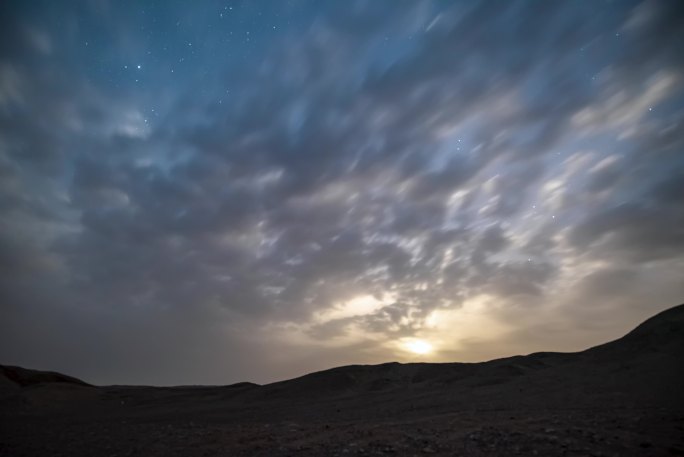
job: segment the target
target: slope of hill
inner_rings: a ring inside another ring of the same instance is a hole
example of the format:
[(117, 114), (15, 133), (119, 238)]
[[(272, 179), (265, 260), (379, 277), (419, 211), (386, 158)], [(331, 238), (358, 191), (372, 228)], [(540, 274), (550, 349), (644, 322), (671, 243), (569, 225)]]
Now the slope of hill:
[(0, 365), (0, 375), (2, 379), (10, 382), (22, 387), (45, 383), (64, 383), (85, 386), (91, 386), (79, 379), (55, 372), (34, 370), (13, 366), (6, 366)]
[[(516, 356), (479, 363), (389, 363), (378, 365), (355, 365), (335, 368), (264, 386), (258, 391), (251, 392), (254, 397), (295, 399), (304, 398), (357, 396), (361, 394), (401, 391), (402, 395), (413, 394), (425, 395), (431, 392), (466, 390), (471, 400), (478, 397), (478, 392), (484, 390), (489, 400), (508, 395), (507, 389), (517, 390), (516, 399), (521, 402), (536, 401), (540, 393), (566, 387), (556, 383), (560, 377), (586, 389), (612, 390), (615, 397), (621, 391), (624, 395), (635, 394), (634, 390), (642, 390), (638, 383), (645, 382), (654, 388), (648, 398), (654, 402), (658, 394), (664, 394), (660, 401), (664, 404), (669, 404), (673, 396), (682, 397), (684, 389), (679, 389), (679, 381), (684, 380), (684, 349), (684, 304), (665, 311), (649, 319), (620, 339), (577, 353), (538, 352), (525, 356)], [(527, 399), (525, 386), (533, 386), (537, 389)], [(489, 392), (494, 385), (502, 394)], [(590, 395), (581, 394), (585, 399), (590, 401)]]
[(411, 455), (684, 455), (684, 304), (652, 317), (618, 340), (576, 353), (543, 352), (477, 363), (423, 363), (344, 366), (262, 386), (244, 382), (230, 386), (161, 388), (126, 386), (93, 387), (68, 375), (0, 366), (0, 455), (39, 455), (60, 453), (77, 455)]

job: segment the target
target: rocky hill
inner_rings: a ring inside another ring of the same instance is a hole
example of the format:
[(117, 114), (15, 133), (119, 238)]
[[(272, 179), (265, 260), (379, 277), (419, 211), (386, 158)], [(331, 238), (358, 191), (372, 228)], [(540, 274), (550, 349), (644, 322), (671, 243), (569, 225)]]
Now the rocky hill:
[(0, 455), (183, 455), (196, 456), (219, 455), (446, 455), (684, 455), (684, 304), (652, 317), (618, 340), (575, 353), (542, 352), (479, 363), (421, 363), (342, 366), (267, 385), (240, 383), (229, 386), (163, 388), (132, 386), (93, 386), (63, 374), (0, 366)]

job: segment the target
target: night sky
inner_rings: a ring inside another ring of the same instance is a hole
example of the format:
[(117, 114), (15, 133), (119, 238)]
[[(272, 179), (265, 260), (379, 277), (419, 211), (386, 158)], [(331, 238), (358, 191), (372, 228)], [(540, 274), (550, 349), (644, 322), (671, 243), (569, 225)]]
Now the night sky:
[(270, 1), (1, 1), (0, 5), (0, 363), (61, 371), (95, 383), (220, 384), (242, 381), (269, 382), (343, 364), (421, 361), (475, 361), (544, 350), (574, 351), (621, 336), (646, 317), (684, 301), (684, 1), (667, 1)]

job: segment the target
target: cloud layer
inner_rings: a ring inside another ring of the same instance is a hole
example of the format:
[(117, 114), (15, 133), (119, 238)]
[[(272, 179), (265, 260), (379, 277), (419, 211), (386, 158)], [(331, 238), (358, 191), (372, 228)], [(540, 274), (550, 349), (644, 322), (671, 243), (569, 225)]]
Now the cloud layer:
[[(3, 4), (0, 47), (0, 289), (0, 356), (3, 362), (57, 369), (103, 383), (224, 383), (242, 380), (269, 381), (343, 363), (377, 363), (389, 360), (475, 360), (538, 350), (572, 350), (618, 336), (643, 317), (682, 301), (684, 256), (684, 64), (678, 44), (684, 42), (683, 11), (679, 2), (563, 3), (496, 2), (441, 4), (429, 2), (210, 2), (201, 6), (100, 1), (70, 3), (12, 2)], [(421, 357), (406, 350), (416, 340), (429, 342), (436, 350)]]

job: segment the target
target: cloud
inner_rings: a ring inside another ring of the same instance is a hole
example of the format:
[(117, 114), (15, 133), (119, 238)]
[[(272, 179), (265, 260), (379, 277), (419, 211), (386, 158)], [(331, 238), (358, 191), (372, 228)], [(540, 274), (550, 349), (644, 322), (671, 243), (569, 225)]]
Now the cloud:
[[(682, 65), (675, 44), (682, 31), (674, 25), (670, 3), (652, 6), (507, 3), (503, 5), (457, 3), (444, 8), (426, 1), (401, 10), (383, 2), (356, 2), (351, 8), (318, 3), (264, 7), (242, 5), (231, 13), (191, 5), (152, 7), (139, 17), (112, 3), (101, 2), (85, 8), (68, 7), (36, 16), (28, 8), (4, 6), (2, 39), (0, 65), (0, 256), (9, 269), (0, 284), (12, 301), (1, 310), (0, 355), (9, 362), (70, 371), (98, 382), (210, 383), (281, 378), (294, 366), (309, 370), (339, 362), (409, 360), (398, 341), (415, 337), (435, 340), (435, 360), (503, 356), (502, 347), (535, 350), (555, 333), (541, 329), (549, 321), (570, 333), (579, 328), (595, 340), (647, 310), (634, 301), (616, 299), (627, 284), (668, 290), (661, 298), (644, 292), (654, 311), (669, 305), (681, 288), (665, 271), (682, 260), (682, 117)], [(597, 313), (625, 313), (610, 329), (585, 329), (586, 309), (572, 302), (608, 301)], [(460, 328), (464, 336), (449, 340), (447, 322)], [(461, 322), (482, 326), (482, 339)], [(544, 336), (524, 338), (536, 329)]]

